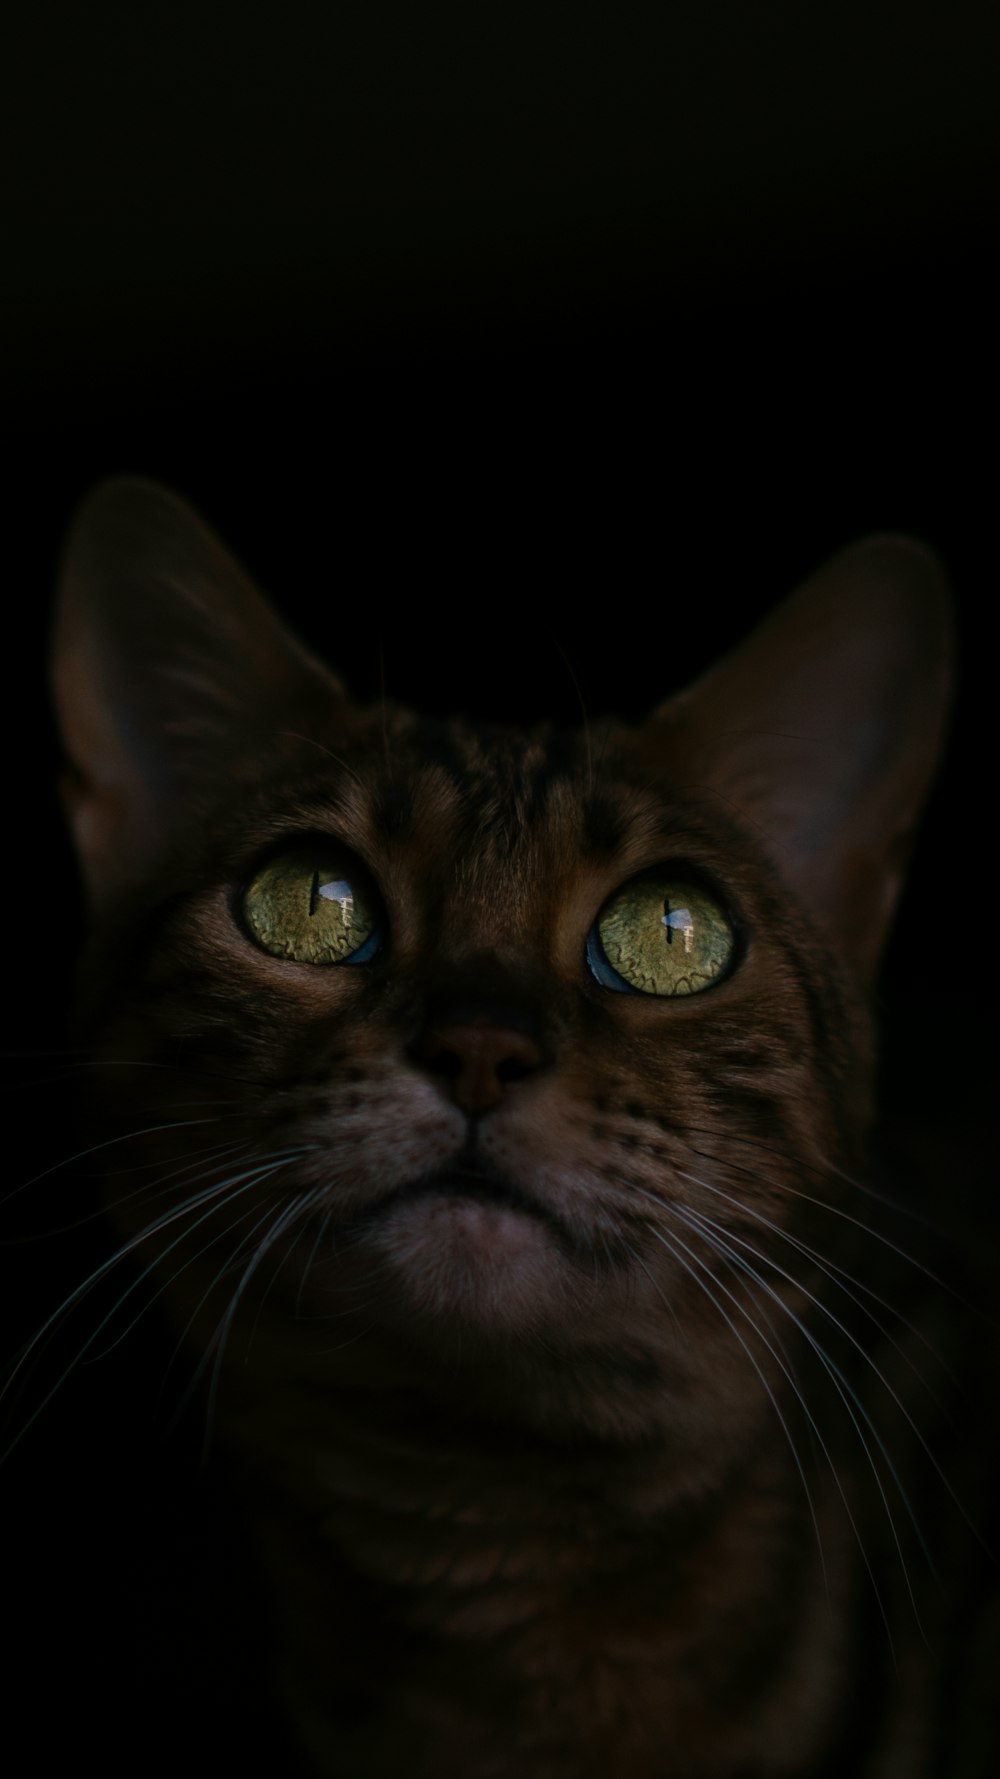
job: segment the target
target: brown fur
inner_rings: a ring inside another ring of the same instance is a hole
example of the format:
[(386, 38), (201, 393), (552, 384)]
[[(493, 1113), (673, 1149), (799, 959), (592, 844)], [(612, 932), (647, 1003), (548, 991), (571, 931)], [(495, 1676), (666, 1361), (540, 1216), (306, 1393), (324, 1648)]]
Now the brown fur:
[[(936, 562), (906, 540), (873, 540), (829, 564), (732, 657), (638, 731), (528, 735), (359, 709), (284, 631), (216, 541), (175, 499), (142, 483), (115, 483), (91, 497), (67, 549), (57, 632), (56, 687), (68, 759), (66, 794), (95, 913), (79, 996), (81, 1029), (110, 1068), (95, 1116), (122, 1131), (157, 1185), (108, 1206), (125, 1243), (159, 1260), (159, 1295), (207, 1382), (212, 1430), (231, 1450), (275, 1603), (278, 1681), (310, 1772), (353, 1779), (779, 1779), (858, 1773), (890, 1779), (940, 1772), (955, 1719), (942, 1658), (964, 1595), (935, 1591), (920, 1537), (933, 1523), (937, 1566), (965, 1562), (967, 1531), (936, 1465), (941, 1380), (955, 1340), (936, 1291), (864, 1184), (873, 1116), (870, 987), (940, 743), (949, 682), (947, 601)], [(735, 921), (737, 963), (711, 991), (676, 1000), (610, 991), (587, 970), (585, 938), (604, 902), (629, 878), (666, 861), (718, 889)], [(306, 833), (332, 834), (354, 854), (384, 908), (388, 943), (370, 966), (316, 967), (275, 958), (253, 944), (240, 917), (240, 892), (268, 851)], [(502, 1188), (477, 1196), (420, 1184), (470, 1158)]]

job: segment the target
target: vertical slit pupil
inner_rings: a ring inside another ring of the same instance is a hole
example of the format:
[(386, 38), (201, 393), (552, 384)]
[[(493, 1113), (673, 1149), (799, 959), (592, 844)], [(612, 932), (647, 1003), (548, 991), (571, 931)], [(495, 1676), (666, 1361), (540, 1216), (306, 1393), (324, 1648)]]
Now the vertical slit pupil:
[(668, 945), (673, 943), (673, 930), (670, 921), (670, 904), (669, 899), (664, 899), (664, 924), (666, 933), (666, 937)]
[(310, 895), (309, 913), (310, 917), (314, 915), (316, 908), (319, 895), (319, 883), (320, 875), (317, 869), (313, 871)]

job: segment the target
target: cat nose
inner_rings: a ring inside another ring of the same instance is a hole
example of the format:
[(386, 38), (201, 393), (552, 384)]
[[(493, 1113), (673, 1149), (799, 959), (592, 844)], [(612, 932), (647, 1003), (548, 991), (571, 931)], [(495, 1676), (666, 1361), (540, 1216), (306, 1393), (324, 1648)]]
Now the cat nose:
[(496, 1107), (511, 1084), (519, 1081), (541, 1068), (543, 1059), (540, 1047), (530, 1033), (485, 1017), (468, 1017), (433, 1024), (414, 1045), (413, 1056), (436, 1079), (455, 1104), (470, 1117), (478, 1117)]

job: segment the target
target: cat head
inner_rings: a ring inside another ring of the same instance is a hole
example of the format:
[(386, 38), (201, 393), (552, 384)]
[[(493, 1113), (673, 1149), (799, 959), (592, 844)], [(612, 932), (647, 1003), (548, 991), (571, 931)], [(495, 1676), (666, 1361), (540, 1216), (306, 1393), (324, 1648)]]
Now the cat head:
[[(747, 1280), (718, 1281), (723, 1252), (748, 1229), (755, 1245), (802, 1234), (817, 1187), (857, 1168), (871, 1114), (871, 1034), (866, 1002), (941, 746), (950, 682), (950, 619), (945, 577), (933, 555), (908, 539), (871, 538), (829, 561), (738, 647), (636, 729), (611, 722), (575, 734), (431, 721), (384, 704), (368, 711), (288, 631), (219, 541), (179, 499), (148, 483), (119, 480), (98, 489), (80, 509), (64, 557), (55, 631), (55, 693), (67, 761), (63, 790), (92, 908), (92, 935), (81, 982), (82, 1021), (99, 1048), (140, 1065), (124, 1097), (171, 1130), (155, 1139), (164, 1170), (185, 1166), (182, 1107), (214, 1091), (213, 1134), (255, 1158), (252, 1184), (221, 1163), (189, 1215), (210, 1216), (214, 1204), (261, 1210), (258, 1240), (304, 1300), (369, 1328), (363, 1360), (396, 1377), (476, 1351), (494, 1401), (537, 1388), (536, 1414), (644, 1426), (654, 1398), (678, 1420), (680, 1398), (737, 1400), (691, 1334), (754, 1350), (720, 1292), (742, 1297)], [(617, 1382), (587, 1408), (578, 1359), (601, 1351)], [(349, 603), (331, 607), (331, 646), (348, 678), (354, 639)], [(193, 1261), (180, 1295), (194, 1302), (203, 1276)]]
[[(729, 810), (759, 841), (810, 916), (833, 939), (851, 971), (870, 981), (898, 897), (913, 831), (940, 754), (951, 682), (952, 642), (947, 584), (941, 565), (925, 547), (905, 538), (875, 536), (833, 558), (695, 686), (667, 701), (633, 741), (640, 768)], [(321, 748), (337, 737), (379, 739), (386, 717), (357, 711), (340, 682), (293, 637), (222, 544), (184, 502), (153, 483), (122, 479), (101, 486), (80, 509), (64, 556), (55, 643), (55, 695), (67, 752), (66, 803), (91, 897), (97, 909), (147, 881), (186, 833), (193, 807), (211, 809), (233, 768), (254, 784), (291, 751), (295, 728)], [(349, 658), (355, 646), (347, 601), (330, 605), (331, 647)], [(608, 803), (601, 784), (592, 784), (591, 802)], [(393, 712), (395, 726), (412, 733), (413, 721)]]

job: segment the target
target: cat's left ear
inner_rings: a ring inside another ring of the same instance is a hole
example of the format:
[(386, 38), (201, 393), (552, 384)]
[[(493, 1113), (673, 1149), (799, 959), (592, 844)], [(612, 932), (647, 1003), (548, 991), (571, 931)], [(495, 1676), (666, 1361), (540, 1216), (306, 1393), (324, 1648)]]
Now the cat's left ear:
[(63, 796), (92, 902), (102, 906), (150, 876), (173, 843), (209, 820), (259, 758), (277, 759), (291, 732), (307, 732), (317, 713), (344, 712), (348, 706), (341, 686), (286, 628), (230, 552), (193, 509), (173, 492), (141, 479), (117, 478), (98, 486), (79, 507), (64, 551), (55, 613), (53, 667), (55, 700), (66, 756)]
[(750, 826), (809, 912), (826, 929), (863, 980), (873, 976), (904, 878), (916, 825), (940, 760), (953, 680), (952, 603), (947, 575), (939, 559), (924, 545), (905, 537), (875, 536), (833, 557), (770, 614), (753, 634), (685, 693), (667, 704), (644, 732), (644, 745), (701, 794), (714, 793)]

